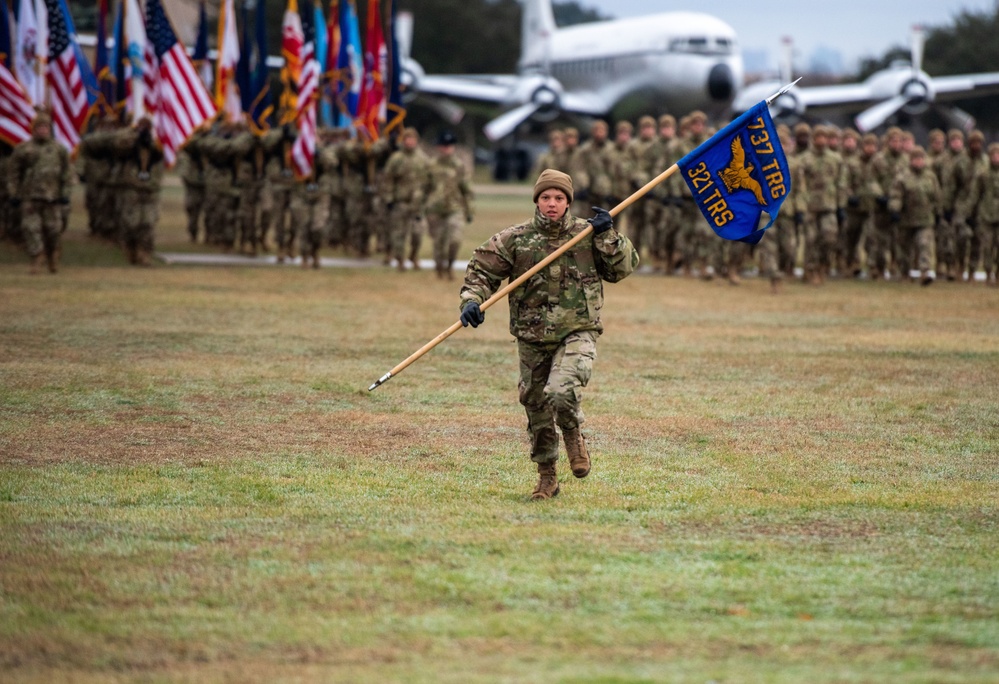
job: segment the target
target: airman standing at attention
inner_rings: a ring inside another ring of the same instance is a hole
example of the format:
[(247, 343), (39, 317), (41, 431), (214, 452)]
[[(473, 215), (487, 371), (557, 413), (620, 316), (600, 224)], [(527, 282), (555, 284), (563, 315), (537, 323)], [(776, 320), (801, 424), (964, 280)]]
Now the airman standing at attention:
[(915, 253), (900, 254), (900, 268), (907, 273), (915, 261), (920, 272), (922, 285), (932, 284), (934, 239), (933, 230), (941, 205), (941, 193), (939, 183), (934, 173), (927, 169), (926, 151), (920, 146), (915, 146), (909, 156), (909, 170), (896, 178), (890, 190), (889, 211), (893, 222), (897, 223), (901, 232), (912, 235), (907, 239), (900, 240), (900, 244), (912, 246)]
[(939, 166), (947, 151), (947, 140), (946, 135), (943, 130), (937, 128), (930, 131), (928, 135), (927, 158), (928, 167), (938, 176), (938, 180), (940, 180), (940, 175)]
[[(615, 207), (632, 193), (637, 161), (634, 150), (632, 147), (634, 127), (629, 121), (619, 121), (615, 127), (615, 136), (613, 145), (614, 155), (614, 165), (611, 171), (611, 195), (604, 201), (608, 207)], [(630, 207), (618, 214), (617, 219), (621, 230), (627, 233), (631, 237), (637, 233), (632, 226), (632, 208)]]
[[(684, 272), (689, 274), (696, 268), (700, 269), (702, 278), (713, 279), (714, 269), (709, 260), (714, 233), (703, 216), (681, 174), (674, 173), (667, 182), (671, 183), (671, 193), (673, 197), (682, 198), (682, 205), (679, 209), (680, 239), (683, 251)], [(707, 139), (706, 127), (707, 117), (703, 112), (696, 110), (687, 116), (687, 133), (682, 135), (676, 146), (675, 154), (678, 160), (690, 153)]]
[[(959, 237), (958, 252), (959, 256), (967, 253), (967, 270), (969, 283), (975, 281), (975, 274), (979, 267), (982, 255), (981, 247), (982, 243), (978, 223), (977, 214), (967, 214), (963, 235)], [(983, 172), (988, 168), (989, 164), (988, 156), (984, 153), (984, 134), (976, 128), (968, 136), (967, 153), (970, 158), (973, 178), (976, 173)], [(960, 241), (962, 236), (967, 244), (967, 251), (965, 252)]]
[(986, 274), (986, 283), (990, 286), (996, 287), (999, 268), (999, 143), (991, 143), (988, 147), (989, 166), (976, 173), (970, 190), (964, 197), (958, 210), (959, 214), (976, 213), (978, 224), (978, 232), (981, 237), (982, 265)]
[(437, 143), (437, 155), (431, 164), (430, 170), (434, 185), (427, 203), (427, 218), (430, 224), (430, 233), (434, 239), (434, 257), (438, 278), (453, 279), (453, 265), (460, 248), (463, 225), (473, 221), (472, 191), (470, 173), (455, 153), (457, 140), (452, 133), (445, 131), (439, 137)]
[(896, 265), (893, 261), (895, 257), (895, 227), (888, 210), (888, 194), (896, 177), (904, 171), (908, 164), (908, 159), (902, 150), (903, 139), (901, 129), (892, 126), (885, 133), (883, 148), (876, 153), (871, 163), (872, 173), (872, 181), (877, 192), (874, 218), (867, 243), (868, 270), (871, 278), (876, 280), (884, 276), (889, 268), (898, 276)]
[(291, 151), (298, 134), (294, 124), (287, 123), (279, 128), (272, 129), (264, 135), (263, 144), (267, 154), (266, 171), (267, 182), (265, 192), (269, 195), (262, 208), (260, 244), (263, 251), (268, 249), (267, 232), (273, 232), (278, 261), (282, 262), (293, 254), (296, 227), (292, 219), (291, 202), (296, 182), (291, 156)]
[(559, 129), (554, 129), (549, 132), (548, 139), (549, 147), (547, 151), (538, 157), (535, 165), (538, 175), (542, 169), (553, 168), (568, 173), (570, 153), (566, 145), (564, 132)]
[(32, 122), (32, 138), (16, 146), (11, 156), (9, 175), (7, 180), (10, 202), (21, 209), (21, 228), (27, 252), (31, 260), (31, 273), (38, 273), (45, 258), (50, 272), (57, 273), (61, 249), (61, 236), (65, 228), (63, 208), (69, 205), (72, 175), (68, 151), (52, 137), (52, 119), (48, 112), (40, 110)]
[(614, 145), (609, 139), (609, 131), (608, 124), (601, 120), (596, 120), (591, 127), (591, 138), (580, 146), (573, 160), (571, 175), (577, 187), (575, 201), (582, 206), (578, 207), (579, 216), (585, 218), (591, 215), (589, 204), (608, 204), (613, 194), (613, 174), (617, 163)]
[[(625, 198), (643, 186), (650, 180), (648, 158), (650, 149), (656, 148), (658, 140), (656, 120), (650, 116), (642, 116), (638, 122), (638, 137), (632, 140), (627, 152), (630, 177), (627, 182)], [(656, 237), (653, 225), (650, 221), (651, 212), (649, 208), (649, 204), (661, 205), (655, 195), (650, 192), (643, 196), (629, 211), (629, 226), (633, 245), (640, 254), (642, 245), (652, 257), (656, 254)]]
[(764, 235), (758, 246), (760, 272), (769, 279), (772, 294), (778, 294), (782, 291), (784, 276), (793, 276), (795, 263), (797, 256), (797, 217), (802, 216), (807, 209), (807, 195), (801, 158), (794, 154), (794, 141), (790, 129), (785, 125), (778, 125), (777, 131), (780, 142), (786, 156), (791, 177), (791, 191), (785, 201), (783, 210), (778, 213), (773, 225)]
[(401, 136), (401, 148), (390, 155), (383, 172), (381, 194), (389, 213), (389, 254), (397, 259), (398, 269), (405, 272), (406, 251), (415, 271), (419, 269), (418, 255), (422, 240), (422, 226), (418, 222), (422, 221), (426, 211), (426, 203), (432, 182), (429, 159), (419, 147), (419, 135), (415, 128), (405, 128)]
[(88, 143), (94, 136), (115, 129), (113, 116), (104, 115), (98, 118), (93, 116), (90, 121), (92, 129), (82, 137), (78, 150), (77, 165), (79, 178), (85, 185), (85, 204), (88, 216), (88, 225), (91, 236), (112, 239), (116, 238), (111, 229), (114, 199), (111, 194), (108, 184), (112, 168), (112, 160), (105, 155), (98, 154), (94, 147)]
[(852, 274), (855, 278), (862, 273), (860, 257), (864, 232), (872, 215), (874, 198), (870, 190), (869, 175), (869, 166), (876, 148), (876, 138), (873, 150), (861, 144), (861, 135), (853, 129), (847, 129), (842, 136), (841, 146), (843, 186), (845, 195), (845, 205), (844, 220), (840, 228), (839, 264), (844, 274)]
[(303, 268), (320, 268), (319, 250), (326, 243), (332, 184), (340, 163), (332, 146), (317, 144), (314, 155), (312, 171), (308, 177), (297, 179), (293, 187), (291, 203), (292, 221), (296, 227)]
[(191, 242), (197, 242), (200, 230), (200, 221), (206, 205), (205, 164), (198, 142), (206, 135), (205, 129), (198, 129), (179, 150), (177, 158), (178, 174), (181, 178), (184, 189), (184, 205), (187, 218), (187, 228)]
[(844, 190), (840, 170), (840, 156), (827, 149), (827, 128), (820, 125), (812, 130), (812, 148), (803, 156), (802, 161), (807, 189), (807, 211), (804, 224), (805, 230), (804, 259), (805, 281), (814, 284), (821, 284), (828, 275), (833, 263), (838, 244), (839, 211), (843, 203)]
[[(942, 214), (936, 237), (936, 251), (937, 275), (951, 281), (962, 274), (965, 260), (958, 262), (957, 255), (958, 237), (968, 230), (965, 220), (970, 214), (957, 211), (974, 177), (974, 171), (970, 158), (965, 153), (965, 137), (963, 131), (953, 128), (947, 135), (947, 148), (937, 163), (936, 170), (942, 191)], [(967, 248), (967, 235), (961, 245)]]

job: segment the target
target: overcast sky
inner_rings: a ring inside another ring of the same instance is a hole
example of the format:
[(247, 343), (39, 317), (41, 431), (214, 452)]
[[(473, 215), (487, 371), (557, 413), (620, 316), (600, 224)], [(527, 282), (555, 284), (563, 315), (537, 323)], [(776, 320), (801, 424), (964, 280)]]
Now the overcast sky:
[(707, 12), (728, 23), (736, 30), (744, 50), (748, 68), (761, 61), (776, 70), (782, 36), (791, 36), (795, 45), (795, 69), (806, 69), (816, 53), (838, 52), (842, 59), (842, 69), (854, 71), (861, 57), (880, 56), (888, 49), (897, 45), (908, 46), (911, 27), (915, 24), (930, 26), (949, 25), (962, 10), (991, 11), (998, 0), (910, 0), (887, 2), (876, 0), (802, 0), (779, 2), (768, 1), (720, 0), (694, 2), (682, 0), (578, 0), (582, 6), (597, 9), (606, 15), (617, 17), (634, 16), (679, 10)]

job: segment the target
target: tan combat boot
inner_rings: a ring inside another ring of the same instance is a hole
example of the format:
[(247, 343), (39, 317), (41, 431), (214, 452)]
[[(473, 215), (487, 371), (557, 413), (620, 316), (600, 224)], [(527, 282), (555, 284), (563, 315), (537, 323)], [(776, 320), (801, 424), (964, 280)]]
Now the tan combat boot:
[(556, 472), (556, 460), (544, 463), (538, 463), (539, 480), (537, 485), (531, 495), (531, 500), (542, 500), (552, 498), (558, 495), (560, 489)]
[(571, 468), (575, 477), (580, 478), (586, 477), (590, 471), (590, 461), (586, 446), (585, 438), (578, 427), (568, 430), (563, 430), (563, 436)]
[(41, 252), (33, 257), (30, 267), (30, 274), (37, 275), (41, 270), (43, 263), (46, 258), (44, 252)]

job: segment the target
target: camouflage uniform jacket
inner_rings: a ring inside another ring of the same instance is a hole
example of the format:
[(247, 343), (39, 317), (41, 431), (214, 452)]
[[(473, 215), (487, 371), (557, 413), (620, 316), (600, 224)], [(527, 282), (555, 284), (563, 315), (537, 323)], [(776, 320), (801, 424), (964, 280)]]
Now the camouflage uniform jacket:
[(981, 221), (992, 224), (999, 223), (999, 168), (990, 165), (986, 170), (976, 173), (971, 185), (970, 189), (956, 209), (956, 214), (961, 218), (975, 216)]
[(618, 167), (617, 158), (618, 153), (614, 144), (610, 139), (599, 145), (590, 139), (578, 148), (576, 155), (572, 158), (572, 170), (570, 174), (577, 189), (577, 195), (581, 189), (590, 193), (590, 201), (596, 204), (600, 204), (613, 195), (614, 187), (614, 171)]
[(205, 184), (204, 171), (204, 162), (199, 144), (200, 139), (206, 134), (202, 131), (198, 131), (180, 148), (177, 157), (177, 173), (186, 187), (204, 188)]
[(939, 170), (939, 179), (942, 191), (943, 210), (948, 211), (954, 211), (965, 195), (974, 177), (974, 171), (971, 158), (964, 152), (957, 152), (949, 151), (940, 163)]
[(420, 149), (404, 150), (395, 151), (388, 159), (382, 177), (382, 198), (387, 203), (401, 203), (410, 206), (413, 210), (422, 211), (431, 188), (430, 159)]
[(125, 129), (114, 133), (113, 144), (114, 154), (120, 161), (120, 180), (122, 187), (148, 195), (159, 193), (164, 175), (163, 153), (160, 147), (154, 143), (145, 148), (138, 143), (138, 132), (133, 129)]
[[(618, 282), (631, 274), (638, 265), (639, 257), (629, 239), (612, 229), (598, 236), (588, 236), (509, 294), (510, 332), (517, 339), (530, 343), (558, 343), (571, 333), (582, 331), (602, 332), (603, 281)], [(573, 217), (568, 210), (560, 221), (551, 221), (536, 210), (534, 218), (529, 222), (507, 228), (476, 249), (466, 271), (465, 281), (460, 293), (462, 309), (469, 301), (482, 303), (499, 290), (504, 280), (515, 280), (589, 225), (586, 221)]]
[(23, 200), (45, 201), (52, 202), (69, 197), (72, 171), (68, 153), (64, 147), (53, 139), (41, 140), (31, 139), (18, 145), (11, 156), (8, 183), (8, 194), (12, 197), (18, 197)]
[(446, 157), (438, 157), (431, 164), (431, 174), (433, 181), (433, 187), (428, 202), (428, 211), (433, 214), (441, 216), (447, 216), (457, 213), (470, 214), (473, 193), (470, 182), (470, 175), (464, 164), (453, 155)]
[(939, 183), (935, 174), (931, 169), (925, 168), (919, 172), (909, 169), (896, 178), (891, 187), (889, 199), (889, 210), (900, 215), (899, 225), (905, 228), (921, 228), (934, 225), (941, 208), (942, 197)]
[(568, 174), (571, 172), (570, 157), (570, 152), (566, 149), (560, 151), (550, 150), (539, 156), (535, 166), (535, 177), (546, 169), (554, 169)]
[(847, 202), (847, 206), (854, 210), (866, 213), (873, 212), (875, 205), (875, 199), (878, 193), (876, 188), (872, 182), (871, 169), (871, 162), (874, 156), (866, 158), (859, 152), (843, 156), (841, 171), (842, 175), (842, 183)]
[(840, 169), (842, 162), (840, 155), (827, 149), (820, 151), (810, 150), (803, 155), (802, 162), (807, 190), (807, 203), (808, 211), (817, 213), (834, 211), (838, 208), (846, 205), (846, 191)]
[[(677, 139), (673, 147), (672, 152), (675, 157), (675, 161), (678, 161), (698, 147), (707, 140), (707, 136), (703, 135), (694, 136), (690, 135)], [(669, 196), (687, 198), (692, 200), (693, 196), (687, 183), (684, 181), (682, 173), (675, 173), (665, 182), (669, 183)]]
[(331, 196), (334, 184), (338, 182), (338, 176), (340, 161), (333, 147), (320, 145), (316, 148), (313, 165), (314, 169), (312, 176), (298, 181), (293, 187), (293, 192), (305, 202), (311, 204)]
[(903, 153), (895, 153), (888, 149), (876, 153), (871, 161), (872, 181), (877, 189), (878, 197), (887, 197), (895, 179), (908, 168), (908, 156)]

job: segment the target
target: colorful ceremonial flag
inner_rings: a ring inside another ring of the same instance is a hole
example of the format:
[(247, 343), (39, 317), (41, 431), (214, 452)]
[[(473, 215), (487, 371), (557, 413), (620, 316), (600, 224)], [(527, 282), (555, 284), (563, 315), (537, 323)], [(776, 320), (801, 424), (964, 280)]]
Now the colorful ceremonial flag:
[(331, 0), (326, 24), (327, 30), (327, 60), (321, 64), (323, 72), (321, 80), (321, 92), (320, 103), (323, 125), (333, 126), (337, 121), (333, 113), (333, 103), (336, 97), (337, 77), (337, 63), (340, 51), (341, 37), (339, 18), (340, 11), (339, 0)]
[(42, 104), (44, 100), (44, 92), (43, 79), (40, 73), (40, 38), (33, 0), (21, 0), (18, 9), (17, 21), (16, 44), (13, 57), (13, 71), (30, 101)]
[(301, 16), (298, 9), (297, 0), (288, 0), (287, 6), (282, 25), (282, 53), (285, 63), (281, 73), (281, 78), (283, 86), (280, 100), (281, 118), (282, 124), (295, 118), (298, 109), (297, 104), (297, 87), (300, 80), (303, 62), (302, 53), (304, 39)]
[(388, 120), (384, 128), (384, 133), (388, 134), (397, 128), (401, 128), (404, 122), (406, 114), (406, 109), (403, 101), (401, 89), (401, 73), (402, 67), (397, 32), (397, 0), (390, 0), (391, 4), (390, 17), (390, 39), (391, 63), (387, 112)]
[(256, 63), (250, 77), (252, 98), (249, 112), (252, 127), (259, 132), (265, 131), (270, 128), (270, 121), (273, 110), (273, 105), (270, 87), (270, 78), (267, 65), (266, 8), (263, 0), (258, 0), (257, 4), (256, 25)]
[[(199, 11), (199, 23), (195, 46), (192, 56), (192, 61), (202, 81), (207, 89), (212, 90), (214, 83), (214, 76), (211, 64), (208, 55), (208, 27), (205, 0), (201, 0)], [(261, 0), (258, 4), (262, 5), (265, 3)]]
[(315, 28), (310, 11), (303, 16), (302, 22), (304, 41), (302, 52), (302, 65), (301, 78), (298, 84), (298, 104), (296, 119), (299, 131), (293, 144), (291, 154), (292, 164), (297, 177), (302, 178), (311, 176), (313, 172), (317, 133), (317, 105), (320, 67), (315, 54)]
[(117, 110), (126, 105), (129, 92), (127, 70), (127, 47), (124, 32), (124, 2), (119, 2), (116, 11), (113, 33), (113, 42), (110, 57), (110, 63), (113, 71), (114, 89), (111, 102)]
[(126, 75), (128, 82), (129, 98), (127, 108), (132, 114), (135, 121), (146, 115), (146, 96), (145, 73), (147, 69), (146, 60), (147, 56), (146, 49), (148, 44), (145, 23), (142, 11), (137, 0), (124, 0), (125, 4), (124, 14), (127, 62)]
[(0, 140), (12, 146), (16, 145), (27, 140), (31, 137), (31, 124), (35, 111), (23, 88), (8, 68), (0, 62)]
[[(722, 238), (756, 244), (774, 221), (781, 205), (791, 189), (791, 179), (786, 159), (766, 103), (762, 102), (746, 112), (678, 162), (679, 169), (702, 213), (715, 232)], [(763, 210), (769, 215), (769, 222), (762, 228), (758, 228)]]
[(336, 69), (337, 73), (336, 105), (339, 112), (338, 126), (351, 127), (357, 115), (363, 76), (363, 61), (358, 20), (354, 0), (341, 0), (339, 22), (341, 34), (341, 40)]
[(46, 0), (49, 42), (48, 47), (49, 60), (46, 66), (46, 79), (50, 93), (49, 97), (53, 122), (54, 138), (72, 152), (80, 141), (80, 135), (86, 122), (90, 107), (96, 97), (97, 83), (76, 41), (75, 31), (68, 9), (63, 0)]
[(249, 3), (243, 2), (241, 6), (241, 15), (240, 48), (239, 57), (235, 71), (235, 76), (242, 112), (248, 113), (250, 109), (252, 100), (251, 85), (251, 64), (254, 56), (249, 21)]
[(107, 45), (107, 30), (108, 0), (99, 0), (96, 37), (94, 72), (98, 82), (99, 90), (98, 107), (109, 110), (114, 100), (114, 76), (110, 67)]
[(6, 2), (0, 2), (0, 65), (10, 70), (11, 64), (11, 45), (10, 18)]
[(147, 20), (150, 41), (153, 46), (158, 68), (156, 76), (157, 110), (153, 119), (154, 132), (163, 147), (165, 161), (169, 167), (176, 160), (176, 152), (195, 130), (216, 115), (216, 109), (210, 96), (167, 19), (160, 0), (146, 0)]
[(368, 0), (366, 42), (364, 57), (364, 78), (358, 108), (357, 127), (366, 132), (369, 139), (373, 140), (378, 138), (380, 127), (386, 120), (385, 75), (387, 71), (387, 54), (379, 8), (381, 0)]
[(228, 121), (241, 121), (243, 109), (236, 81), (236, 72), (240, 58), (240, 49), (233, 0), (223, 0), (218, 21), (218, 57), (216, 67), (216, 88), (215, 99), (217, 107)]

